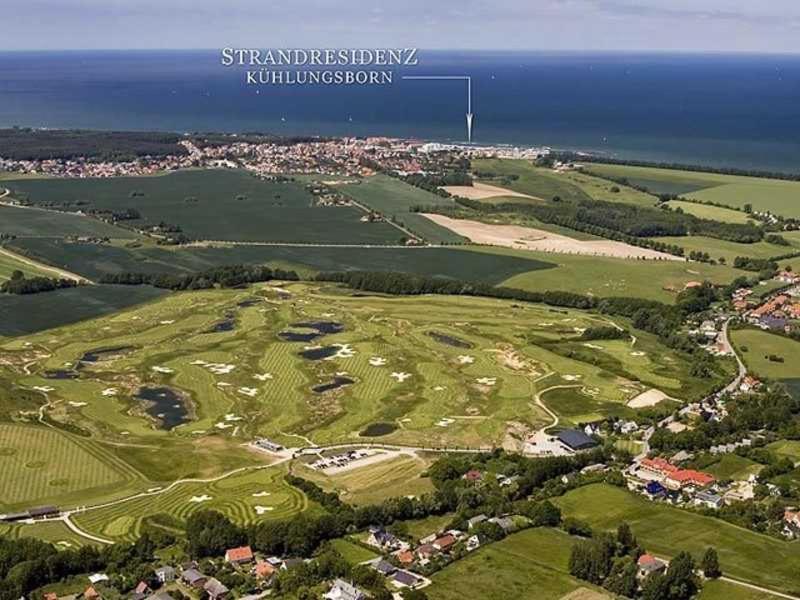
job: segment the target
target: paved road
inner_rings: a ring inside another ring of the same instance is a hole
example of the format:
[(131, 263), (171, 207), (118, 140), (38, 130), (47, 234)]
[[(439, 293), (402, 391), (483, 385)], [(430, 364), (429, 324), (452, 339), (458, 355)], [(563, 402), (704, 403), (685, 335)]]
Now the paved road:
[(738, 371), (737, 375), (731, 383), (723, 389), (724, 392), (732, 392), (739, 388), (742, 380), (747, 373), (747, 369), (740, 357), (736, 352), (734, 347), (730, 342), (728, 331), (731, 318), (729, 318), (724, 324), (720, 336), (720, 340), (724, 349), (733, 355), (737, 363)]

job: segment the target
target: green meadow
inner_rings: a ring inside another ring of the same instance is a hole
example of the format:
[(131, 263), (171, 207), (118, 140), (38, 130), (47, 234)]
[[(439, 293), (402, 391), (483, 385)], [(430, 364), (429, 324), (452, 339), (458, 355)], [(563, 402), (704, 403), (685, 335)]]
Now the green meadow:
[(506, 188), (544, 200), (550, 200), (557, 195), (563, 200), (572, 200), (576, 201), (588, 199), (592, 197), (579, 186), (551, 170), (532, 166), (529, 161), (521, 160), (495, 159), (479, 159), (472, 162), (472, 171), (477, 179), (484, 182)]
[(646, 550), (661, 556), (670, 557), (683, 550), (690, 551), (698, 561), (707, 547), (712, 546), (717, 550), (723, 572), (727, 575), (783, 592), (793, 593), (797, 591), (797, 573), (800, 568), (800, 545), (753, 532), (730, 524), (721, 520), (647, 500), (626, 490), (603, 484), (595, 484), (572, 490), (556, 501), (565, 515), (588, 522), (592, 527), (603, 530), (615, 530), (621, 521), (626, 521)]
[[(556, 600), (580, 588), (597, 589), (589, 584), (576, 579), (569, 575), (569, 558), (572, 546), (576, 539), (558, 530), (541, 528), (535, 528), (513, 534), (500, 541), (490, 544), (447, 566), (432, 576), (433, 585), (424, 589), (432, 600), (459, 600), (465, 598), (511, 598), (523, 600)], [(600, 591), (583, 597), (589, 600), (609, 597)]]
[[(749, 370), (759, 376), (777, 380), (794, 379), (800, 378), (800, 342), (784, 336), (752, 328), (732, 330), (731, 339), (740, 353)], [(782, 361), (771, 360), (770, 357), (776, 357), (782, 359)]]
[(0, 253), (0, 282), (9, 278), (14, 271), (22, 271), (27, 277), (43, 275), (46, 273), (36, 268), (13, 257), (6, 254)]
[(664, 204), (674, 210), (679, 209), (686, 213), (693, 215), (699, 218), (728, 223), (732, 223), (745, 224), (754, 220), (748, 214), (740, 210), (735, 210), (702, 203), (677, 200), (673, 200)]
[(139, 236), (130, 231), (87, 216), (83, 216), (72, 213), (41, 209), (34, 207), (19, 207), (0, 205), (0, 227), (4, 233), (20, 237), (53, 237), (82, 236), (96, 238), (132, 239)]
[(687, 255), (692, 251), (707, 252), (714, 261), (723, 258), (728, 264), (732, 264), (737, 256), (766, 259), (794, 252), (800, 252), (800, 240), (793, 236), (785, 236), (790, 246), (771, 244), (764, 241), (749, 244), (739, 243), (719, 239), (700, 236), (685, 236), (681, 237), (661, 237), (656, 239), (671, 244), (677, 244), (685, 249)]

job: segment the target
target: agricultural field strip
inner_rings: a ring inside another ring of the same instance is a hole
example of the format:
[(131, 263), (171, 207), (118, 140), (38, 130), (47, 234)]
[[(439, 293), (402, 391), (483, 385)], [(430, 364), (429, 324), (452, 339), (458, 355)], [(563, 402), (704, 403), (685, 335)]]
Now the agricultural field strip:
[(94, 282), (83, 276), (66, 270), (57, 268), (13, 252), (0, 246), (0, 254), (30, 266), (37, 270), (51, 273), (61, 277), (81, 283), (93, 284)]

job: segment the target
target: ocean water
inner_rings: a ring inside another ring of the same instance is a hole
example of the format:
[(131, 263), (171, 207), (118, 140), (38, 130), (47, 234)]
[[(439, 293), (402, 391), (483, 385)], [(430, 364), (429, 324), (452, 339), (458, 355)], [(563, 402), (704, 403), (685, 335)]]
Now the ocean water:
[(219, 51), (138, 51), (76, 52), (0, 52), (0, 126), (191, 131), (255, 131), (290, 134), (405, 136), (438, 141), (465, 140), (466, 86), (463, 81), (407, 81), (401, 75), (471, 75), (473, 82), (474, 142), (537, 145), (604, 153), (614, 157), (800, 172), (800, 56), (596, 53), (420, 52), (420, 65), (395, 70), (391, 86), (247, 86), (241, 69), (221, 67)]

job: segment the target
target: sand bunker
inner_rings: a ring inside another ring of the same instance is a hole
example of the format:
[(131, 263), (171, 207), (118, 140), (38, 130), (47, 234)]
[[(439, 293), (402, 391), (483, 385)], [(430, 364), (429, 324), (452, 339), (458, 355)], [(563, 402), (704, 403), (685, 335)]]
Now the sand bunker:
[(55, 388), (48, 386), (35, 386), (31, 389), (38, 391), (45, 394), (50, 392), (55, 391)]
[(274, 507), (269, 507), (256, 505), (254, 508), (256, 514), (261, 515), (267, 512), (274, 510)]
[(253, 493), (252, 496), (255, 497), (264, 497), (269, 496), (272, 494), (270, 492), (264, 491), (260, 491), (262, 492)]
[(205, 502), (212, 499), (212, 497), (208, 495), (202, 495), (198, 496), (192, 496), (189, 501), (189, 502), (196, 503), (200, 503)]
[(101, 392), (102, 396), (108, 397), (117, 395), (118, 391), (116, 388), (106, 388)]
[(238, 389), (238, 392), (242, 394), (250, 397), (254, 397), (257, 395), (258, 391), (256, 388), (242, 387)]
[(165, 374), (169, 374), (174, 373), (174, 370), (170, 368), (166, 367), (158, 366), (154, 366), (153, 368), (152, 366), (152, 371), (159, 373)]
[(597, 350), (604, 350), (604, 348), (602, 346), (589, 343), (584, 343), (583, 345), (586, 347)]
[(163, 320), (158, 323), (161, 325), (168, 325), (173, 324), (176, 322), (173, 320)]
[(232, 413), (231, 413), (224, 415), (224, 420), (228, 422), (234, 422), (243, 420), (243, 417), (238, 416)]
[(337, 358), (349, 358), (355, 356), (355, 350), (348, 344), (333, 344), (340, 349), (333, 355), (324, 359), (325, 360), (331, 360)]
[(438, 385), (433, 388), (434, 391), (442, 391), (446, 389), (444, 386)]
[(478, 384), (488, 386), (493, 386), (497, 383), (497, 378), (495, 377), (483, 377), (481, 378), (477, 378), (476, 381)]
[(443, 418), (436, 423), (436, 426), (441, 427), (447, 427), (452, 424), (455, 423), (455, 420), (450, 418)]
[(648, 407), (656, 405), (664, 400), (673, 399), (659, 390), (652, 388), (641, 393), (628, 401), (627, 406), (634, 408)]
[(457, 359), (460, 364), (470, 364), (474, 363), (475, 359), (473, 356), (467, 355), (460, 355)]
[(253, 378), (259, 381), (264, 381), (271, 380), (273, 379), (273, 375), (269, 373), (265, 373), (263, 374), (254, 374)]
[(70, 406), (78, 408), (79, 407), (87, 406), (87, 404), (86, 402), (82, 402), (70, 401), (68, 402)]
[(479, 200), (498, 197), (518, 197), (536, 199), (535, 197), (504, 188), (483, 183), (478, 182), (474, 182), (472, 186), (445, 186), (443, 189), (452, 195), (475, 200)]
[(569, 381), (575, 381), (581, 378), (583, 376), (579, 375), (576, 375), (566, 374), (561, 376), (563, 379)]
[(426, 217), (441, 226), (445, 227), (458, 234), (468, 238), (475, 243), (547, 252), (632, 259), (685, 260), (679, 257), (649, 249), (636, 247), (622, 242), (606, 240), (594, 240), (584, 241), (534, 228), (512, 225), (493, 225), (465, 219), (453, 219), (444, 215), (423, 213)]
[(390, 376), (395, 379), (400, 383), (404, 382), (406, 380), (411, 377), (411, 373), (399, 372), (393, 372)]
[(387, 360), (385, 358), (379, 357), (371, 357), (368, 362), (372, 366), (378, 367), (383, 366), (387, 364)]

